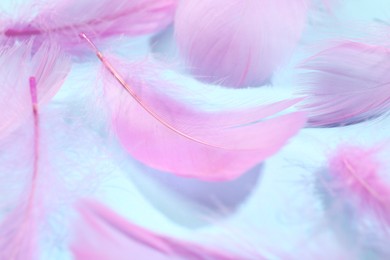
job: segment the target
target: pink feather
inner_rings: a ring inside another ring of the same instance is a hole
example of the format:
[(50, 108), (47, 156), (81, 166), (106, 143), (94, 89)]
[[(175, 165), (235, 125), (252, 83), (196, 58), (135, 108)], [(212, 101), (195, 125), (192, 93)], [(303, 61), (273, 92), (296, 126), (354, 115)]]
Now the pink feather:
[(0, 139), (7, 135), (15, 129), (31, 115), (31, 93), (28, 87), (29, 77), (33, 75), (36, 79), (39, 87), (37, 90), (37, 102), (38, 106), (42, 106), (49, 102), (53, 96), (57, 93), (70, 69), (69, 59), (62, 54), (59, 54), (60, 50), (59, 47), (48, 44), (42, 45), (38, 51), (32, 55), (32, 43), (30, 43), (11, 47), (3, 49), (0, 54), (0, 75), (1, 79), (0, 86), (0, 118)]
[[(219, 249), (212, 249), (193, 243), (183, 241), (154, 233), (131, 223), (110, 210), (99, 204), (93, 202), (83, 203), (79, 209), (82, 219), (76, 231), (74, 240), (71, 247), (75, 259), (80, 260), (94, 259), (97, 260), (109, 260), (111, 259), (122, 260), (128, 259), (136, 255), (138, 259), (153, 259), (157, 260), (180, 259), (200, 259), (231, 260), (248, 259)], [(256, 259), (266, 259), (257, 254)]]
[(278, 67), (289, 58), (302, 34), (305, 24), (308, 7), (308, 0), (200, 0), (196, 1), (184, 0), (179, 3), (175, 19), (175, 33), (179, 49), (187, 62), (193, 74), (202, 81), (214, 83), (218, 82), (224, 85), (232, 87), (259, 86), (266, 83)]
[(105, 67), (112, 75), (106, 74), (105, 84), (107, 99), (112, 112), (112, 122), (123, 145), (133, 157), (152, 167), (179, 175), (211, 181), (229, 180), (234, 179), (275, 153), (286, 144), (287, 140), (296, 134), (305, 122), (305, 114), (297, 112), (272, 118), (277, 113), (299, 102), (302, 99), (287, 100), (242, 111), (226, 111), (217, 113), (205, 112), (200, 111), (176, 99), (168, 94), (184, 87), (162, 78), (163, 70), (159, 69), (158, 64), (149, 62), (133, 63), (124, 61), (108, 60), (97, 50), (98, 57), (102, 60)]
[[(35, 54), (31, 55), (31, 44), (12, 47), (3, 51), (0, 59), (4, 69), (0, 72), (5, 74), (1, 85), (2, 89), (0, 103), (3, 107), (1, 117), (3, 138), (0, 143), (2, 151), (8, 151), (0, 153), (2, 161), (11, 162), (15, 161), (11, 166), (12, 171), (1, 172), (1, 179), (2, 190), (8, 190), (7, 195), (1, 199), (8, 202), (7, 196), (11, 197), (12, 202), (9, 206), (9, 212), (2, 216), (0, 224), (0, 259), (38, 259), (39, 251), (39, 233), (46, 213), (44, 208), (49, 198), (45, 197), (53, 184), (49, 182), (50, 177), (46, 174), (49, 170), (49, 163), (45, 159), (48, 155), (44, 147), (42, 131), (40, 124), (40, 110), (55, 94), (62, 84), (70, 68), (69, 59), (62, 55), (58, 47), (48, 44), (43, 44)], [(21, 192), (16, 192), (18, 184), (21, 188)], [(8, 133), (9, 138), (5, 137), (4, 133)]]
[(323, 51), (305, 61), (301, 67), (309, 72), (302, 75), (301, 79), (302, 83), (305, 87), (304, 93), (309, 95), (303, 108), (309, 112), (309, 125), (314, 126), (331, 126), (346, 125), (355, 123), (379, 116), (390, 108), (390, 95), (389, 88), (390, 76), (389, 72), (390, 68), (390, 49), (383, 47), (354, 42), (344, 42)]
[(328, 177), (322, 179), (322, 184), (335, 201), (354, 208), (357, 215), (361, 217), (366, 216), (370, 216), (387, 226), (390, 226), (390, 183), (387, 182), (383, 175), (385, 168), (384, 162), (381, 161), (378, 154), (383, 147), (364, 148), (353, 145), (341, 145), (330, 158), (328, 162), (329, 172)]
[(44, 41), (48, 39), (54, 40), (64, 48), (73, 51), (75, 47), (80, 47), (80, 38), (77, 36), (82, 32), (88, 33), (90, 37), (96, 40), (101, 40), (109, 37), (125, 35), (130, 36), (136, 36), (158, 32), (172, 22), (177, 0), (101, 0), (97, 1), (93, 0), (62, 0), (47, 2), (38, 12), (38, 14), (28, 20), (24, 17), (25, 22), (21, 22), (20, 19), (13, 21), (9, 21), (3, 32), (5, 37), (13, 38), (17, 37), (24, 38), (33, 36), (37, 37), (37, 41)]

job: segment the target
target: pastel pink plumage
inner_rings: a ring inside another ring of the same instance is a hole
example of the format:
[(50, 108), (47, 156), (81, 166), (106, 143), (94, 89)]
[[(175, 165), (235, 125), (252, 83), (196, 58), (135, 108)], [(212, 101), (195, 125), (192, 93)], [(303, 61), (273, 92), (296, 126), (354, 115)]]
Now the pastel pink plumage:
[(184, 0), (179, 3), (175, 18), (175, 35), (179, 49), (193, 75), (203, 82), (216, 83), (231, 87), (259, 86), (267, 83), (278, 68), (289, 58), (301, 36), (304, 28), (309, 4), (307, 0), (199, 0), (195, 1), (189, 0)]
[(300, 112), (291, 113), (274, 117), (278, 113), (301, 101), (301, 99), (285, 100), (246, 110), (228, 111), (217, 113), (205, 112), (190, 106), (173, 97), (176, 90), (183, 91), (184, 87), (163, 78), (163, 69), (155, 62), (129, 62), (105, 58), (97, 49), (98, 56), (110, 73), (106, 73), (105, 80), (105, 91), (107, 98), (107, 102), (111, 109), (113, 125), (122, 144), (132, 156), (144, 163), (159, 170), (170, 172), (177, 175), (211, 181), (224, 181), (234, 179), (275, 153), (285, 145), (288, 139), (296, 134), (301, 128), (306, 120), (305, 114)]
[(390, 226), (390, 183), (386, 180), (385, 175), (387, 167), (384, 160), (380, 160), (379, 153), (383, 147), (381, 146), (375, 146), (371, 148), (361, 147), (354, 145), (341, 145), (331, 156), (328, 162), (329, 172), (327, 177), (321, 180), (325, 189), (331, 194), (336, 204), (339, 203), (346, 205), (355, 209), (355, 214), (361, 217), (370, 216), (386, 226)]
[(49, 1), (44, 5), (35, 3), (28, 12), (35, 9), (36, 6), (40, 6), (33, 17), (28, 19), (25, 17), (19, 18), (15, 21), (5, 21), (2, 27), (4, 36), (10, 38), (28, 38), (35, 37), (36, 41), (41, 42), (51, 39), (65, 49), (73, 52), (78, 51), (83, 45), (78, 35), (83, 32), (88, 34), (92, 39), (99, 40), (103, 40), (115, 36), (136, 36), (154, 33), (164, 28), (171, 23), (174, 15), (177, 0), (101, 0), (97, 1), (93, 0), (61, 0), (59, 1)]
[(380, 115), (384, 113), (390, 109), (390, 93), (389, 89), (390, 83), (390, 49), (385, 47), (347, 41), (326, 49), (315, 55), (304, 62), (300, 67), (305, 70), (300, 79), (301, 84), (305, 86), (302, 92), (307, 95), (303, 108), (307, 112), (309, 117), (308, 122), (309, 126), (336, 126), (352, 124), (367, 120)]

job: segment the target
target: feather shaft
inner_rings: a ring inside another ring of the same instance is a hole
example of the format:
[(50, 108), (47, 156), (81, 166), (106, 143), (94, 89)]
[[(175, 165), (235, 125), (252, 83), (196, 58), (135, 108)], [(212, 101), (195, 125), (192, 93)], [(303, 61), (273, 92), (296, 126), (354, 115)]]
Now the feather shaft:
[(29, 79), (30, 92), (32, 104), (33, 122), (33, 163), (31, 179), (31, 186), (29, 189), (27, 203), (21, 213), (23, 219), (18, 228), (15, 234), (10, 238), (8, 237), (11, 247), (9, 255), (8, 254), (9, 259), (14, 260), (20, 259), (20, 250), (17, 246), (24, 243), (20, 241), (25, 239), (27, 233), (30, 226), (36, 224), (31, 222), (35, 217), (33, 216), (34, 212), (34, 203), (36, 195), (37, 183), (38, 176), (39, 170), (39, 162), (40, 158), (39, 154), (40, 148), (40, 136), (39, 119), (38, 102), (37, 93), (36, 78), (32, 76)]

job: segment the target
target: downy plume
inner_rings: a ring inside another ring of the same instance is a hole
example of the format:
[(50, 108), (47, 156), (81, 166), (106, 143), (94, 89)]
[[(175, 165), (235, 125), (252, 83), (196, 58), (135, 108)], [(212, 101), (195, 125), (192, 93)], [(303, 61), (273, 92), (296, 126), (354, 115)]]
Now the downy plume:
[(333, 199), (335, 204), (339, 203), (354, 209), (356, 214), (362, 217), (369, 215), (374, 218), (385, 226), (390, 226), (390, 184), (384, 175), (386, 168), (385, 162), (380, 159), (379, 154), (384, 146), (375, 146), (370, 148), (362, 147), (355, 145), (347, 145), (343, 144), (329, 157), (327, 173), (324, 177), (321, 174), (320, 184), (325, 192)]
[(368, 147), (346, 144), (340, 145), (329, 157), (326, 167), (321, 171), (317, 177), (317, 192), (321, 199), (324, 213), (324, 227), (327, 231), (331, 230), (334, 235), (334, 239), (337, 240), (341, 247), (357, 255), (369, 254), (372, 259), (387, 259), (390, 254), (388, 246), (390, 226), (390, 184), (388, 176), (386, 174), (387, 169), (386, 160), (383, 153), (386, 145), (386, 142), (376, 146)]

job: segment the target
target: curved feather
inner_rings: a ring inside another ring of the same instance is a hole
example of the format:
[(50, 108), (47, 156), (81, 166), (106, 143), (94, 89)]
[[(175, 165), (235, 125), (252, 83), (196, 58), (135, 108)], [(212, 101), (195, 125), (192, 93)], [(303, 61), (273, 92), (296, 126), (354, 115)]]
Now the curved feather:
[(0, 55), (0, 78), (2, 79), (0, 83), (0, 139), (4, 137), (15, 129), (27, 118), (31, 115), (31, 95), (28, 86), (29, 78), (32, 74), (36, 79), (38, 85), (37, 94), (38, 98), (37, 103), (39, 107), (49, 102), (52, 97), (57, 93), (70, 69), (70, 61), (64, 54), (60, 54), (60, 47), (50, 44), (44, 44), (38, 49), (36, 53), (32, 54), (32, 41), (30, 43), (11, 47), (3, 49)]
[(390, 108), (390, 75), (388, 72), (390, 69), (390, 49), (384, 47), (371, 45), (355, 42), (344, 42), (327, 49), (310, 58), (301, 65), (302, 68), (308, 71), (301, 76), (302, 83), (305, 87), (304, 94), (308, 95), (306, 102), (302, 108), (308, 112), (309, 116), (309, 126), (335, 126), (353, 124), (381, 115)]
[(179, 3), (175, 18), (175, 34), (179, 49), (186, 61), (192, 73), (200, 80), (212, 83), (218, 82), (229, 87), (259, 86), (267, 82), (278, 67), (288, 59), (300, 38), (305, 25), (308, 4), (308, 0), (245, 0), (200, 0), (196, 1), (184, 0)]
[[(223, 249), (212, 249), (207, 247), (157, 234), (131, 223), (118, 215), (109, 209), (95, 202), (82, 203), (83, 207), (79, 207), (79, 212), (82, 217), (82, 221), (71, 247), (75, 259), (81, 260), (92, 259), (100, 260), (119, 259), (127, 259), (134, 255), (141, 259), (157, 259), (161, 260), (176, 259), (212, 259), (219, 260), (248, 259), (222, 250)], [(266, 259), (258, 254), (255, 259)]]
[(155, 70), (154, 64), (149, 62), (133, 63), (122, 61), (110, 61), (97, 50), (97, 54), (106, 68), (113, 76), (106, 77), (105, 85), (107, 100), (112, 112), (112, 121), (121, 142), (131, 155), (146, 164), (157, 169), (170, 172), (178, 175), (212, 181), (234, 179), (275, 153), (286, 144), (287, 140), (296, 134), (305, 122), (305, 113), (297, 112), (288, 114), (273, 118), (269, 117), (291, 105), (297, 103), (300, 99), (282, 101), (276, 104), (270, 104), (246, 111), (226, 111), (214, 114), (200, 111), (166, 94), (175, 89), (184, 87), (161, 78), (163, 71)]
[(28, 20), (24, 17), (15, 21), (10, 21), (3, 31), (3, 36), (11, 38), (23, 38), (35, 36), (37, 41), (42, 42), (49, 38), (61, 45), (64, 49), (75, 51), (75, 47), (80, 47), (80, 39), (77, 35), (82, 32), (86, 32), (92, 38), (96, 40), (101, 40), (109, 37), (126, 35), (129, 36), (137, 36), (147, 34), (154, 33), (164, 28), (172, 22), (174, 12), (177, 0), (110, 0), (97, 1), (93, 0), (62, 0), (46, 2), (38, 11), (38, 14)]

